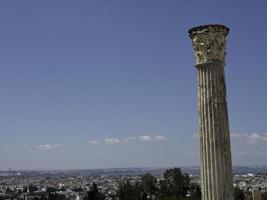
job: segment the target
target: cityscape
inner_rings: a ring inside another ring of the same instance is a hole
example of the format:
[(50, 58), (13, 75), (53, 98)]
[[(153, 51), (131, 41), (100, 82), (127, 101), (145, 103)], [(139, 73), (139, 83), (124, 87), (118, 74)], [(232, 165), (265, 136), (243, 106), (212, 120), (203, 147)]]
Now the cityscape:
[[(103, 194), (103, 199), (109, 200), (118, 199), (118, 191), (121, 183), (129, 181), (132, 184), (138, 183), (142, 182), (142, 177), (148, 174), (150, 174), (156, 178), (156, 184), (159, 184), (160, 181), (164, 179), (163, 174), (168, 169), (160, 168), (123, 168), (121, 169), (109, 169), (87, 170), (68, 170), (34, 171), (17, 171), (9, 170), (0, 172), (0, 199), (49, 199), (73, 199), (77, 200), (87, 199), (87, 193), (93, 188), (93, 184), (96, 184), (99, 193)], [(240, 188), (247, 199), (252, 199), (252, 192), (260, 190), (264, 195), (264, 199), (266, 199), (267, 189), (267, 167), (261, 167), (234, 167), (233, 183), (235, 188)], [(183, 167), (181, 172), (188, 174), (192, 184), (200, 185), (200, 176), (198, 167)], [(187, 195), (190, 196), (189, 192)]]
[(2, 0), (0, 4), (0, 93), (0, 200), (267, 200), (267, 67), (266, 51), (267, 19), (267, 2), (263, 0), (240, 0), (232, 1), (210, 0), (130, 0), (100, 0), (96, 1), (54, 0), (37, 1), (33, 0)]

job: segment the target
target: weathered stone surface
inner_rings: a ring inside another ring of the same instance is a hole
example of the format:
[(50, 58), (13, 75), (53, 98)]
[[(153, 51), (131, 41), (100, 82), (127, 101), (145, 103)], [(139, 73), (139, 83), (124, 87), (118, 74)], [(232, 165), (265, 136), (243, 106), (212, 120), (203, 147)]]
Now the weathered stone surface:
[[(201, 159), (201, 178), (202, 200), (233, 200), (232, 167), (230, 141), (228, 116), (226, 96), (226, 90), (224, 70), (225, 48), (225, 37), (227, 34), (229, 29), (221, 25), (208, 25), (190, 29), (189, 34), (193, 41), (193, 46), (197, 54), (197, 62), (196, 66), (198, 71), (198, 88), (199, 110), (199, 127)], [(206, 51), (211, 50), (210, 53)]]
[(198, 64), (209, 61), (219, 61), (224, 62), (226, 53), (226, 37), (230, 29), (226, 27), (221, 25), (207, 25), (205, 26), (201, 26), (193, 28), (189, 30), (189, 34), (192, 40), (192, 44), (195, 51), (196, 63)]

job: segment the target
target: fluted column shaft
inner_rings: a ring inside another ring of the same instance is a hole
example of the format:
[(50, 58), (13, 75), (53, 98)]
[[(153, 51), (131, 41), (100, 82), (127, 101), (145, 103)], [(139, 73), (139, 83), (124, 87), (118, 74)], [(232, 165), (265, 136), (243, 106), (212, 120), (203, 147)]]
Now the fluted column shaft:
[(231, 156), (229, 132), (226, 95), (226, 90), (224, 74), (224, 64), (221, 62), (215, 62), (213, 61), (196, 65), (198, 72), (198, 87), (199, 109), (199, 129), (200, 135), (201, 157), (201, 174), (202, 180), (201, 184), (203, 200), (232, 200), (232, 169)]
[(233, 200), (232, 166), (228, 114), (226, 96), (226, 87), (224, 70), (226, 50), (226, 37), (230, 29), (222, 25), (206, 25), (193, 28), (189, 30), (189, 34), (192, 40), (193, 47), (195, 51), (196, 62), (196, 66), (198, 73), (199, 126), (201, 165), (201, 180), (202, 200)]

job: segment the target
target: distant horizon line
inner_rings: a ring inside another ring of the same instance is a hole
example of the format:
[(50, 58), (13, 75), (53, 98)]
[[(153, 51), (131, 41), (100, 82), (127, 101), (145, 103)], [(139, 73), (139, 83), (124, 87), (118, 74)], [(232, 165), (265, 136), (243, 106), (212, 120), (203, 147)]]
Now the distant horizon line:
[[(196, 166), (191, 165), (193, 166), (187, 165), (189, 166), (171, 166), (153, 167), (118, 167), (96, 168), (75, 168), (57, 169), (51, 169), (53, 168), (48, 169), (42, 168), (44, 169), (11, 169), (13, 168), (5, 169), (0, 169), (0, 172), (17, 171), (68, 171), (85, 170), (108, 170), (131, 169), (150, 169), (154, 170), (161, 169), (180, 168), (200, 168), (200, 165)], [(231, 167), (241, 167), (254, 168), (267, 167), (267, 164), (262, 164), (264, 165), (234, 165)]]

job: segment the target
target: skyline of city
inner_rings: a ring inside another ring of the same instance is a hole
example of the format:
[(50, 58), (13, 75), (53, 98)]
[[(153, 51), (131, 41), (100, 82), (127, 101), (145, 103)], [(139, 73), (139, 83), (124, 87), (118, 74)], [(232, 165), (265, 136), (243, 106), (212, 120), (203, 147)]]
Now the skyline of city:
[(267, 44), (266, 10), (267, 2), (258, 1), (226, 2), (205, 0), (201, 2), (191, 0), (183, 3), (171, 0), (165, 2), (157, 1), (118, 1), (113, 2), (101, 1), (96, 2), (52, 1), (41, 2), (29, 1), (27, 3), (18, 1), (0, 2), (0, 22), (2, 26), (0, 41), (1, 120), (0, 133), (0, 170), (13, 169), (73, 169), (131, 167), (199, 166), (199, 149), (195, 62), (192, 55), (193, 51), (187, 30), (194, 26), (204, 24), (224, 24), (231, 28), (227, 44), (226, 73), (233, 165), (267, 165), (267, 94), (266, 90), (267, 80), (267, 60), (265, 48)]

